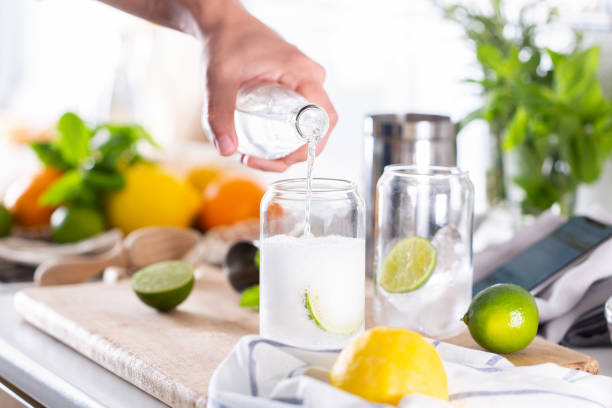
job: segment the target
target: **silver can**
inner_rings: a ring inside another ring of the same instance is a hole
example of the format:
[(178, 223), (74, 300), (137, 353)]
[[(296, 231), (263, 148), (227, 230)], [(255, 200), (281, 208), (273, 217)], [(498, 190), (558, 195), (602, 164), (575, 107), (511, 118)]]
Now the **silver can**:
[(367, 116), (365, 121), (364, 164), (364, 175), (361, 192), (366, 202), (366, 238), (367, 242), (366, 257), (366, 268), (368, 275), (372, 275), (374, 248), (373, 242), (375, 221), (374, 210), (376, 199), (376, 184), (386, 165), (399, 164), (423, 166), (456, 166), (457, 158), (455, 128), (449, 117), (436, 115), (408, 113), (406, 114), (379, 114)]

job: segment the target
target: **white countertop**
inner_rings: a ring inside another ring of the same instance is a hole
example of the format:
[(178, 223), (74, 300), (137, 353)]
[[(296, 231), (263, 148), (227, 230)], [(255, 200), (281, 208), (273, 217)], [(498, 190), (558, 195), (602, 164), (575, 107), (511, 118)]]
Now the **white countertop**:
[[(32, 284), (0, 284), (0, 377), (4, 378), (36, 400), (49, 407), (135, 407), (165, 407), (166, 405), (125, 381), (51, 337), (22, 321), (13, 308), (13, 294), (18, 290)], [(600, 362), (601, 374), (612, 376), (612, 348), (607, 348), (577, 349), (592, 356)]]
[(22, 321), (13, 308), (13, 295), (18, 289), (28, 286), (23, 284), (0, 284), (0, 377), (2, 377), (47, 407), (77, 408), (87, 407), (132, 408), (144, 407), (149, 408), (166, 407), (166, 405), (110, 372), (51, 337)]

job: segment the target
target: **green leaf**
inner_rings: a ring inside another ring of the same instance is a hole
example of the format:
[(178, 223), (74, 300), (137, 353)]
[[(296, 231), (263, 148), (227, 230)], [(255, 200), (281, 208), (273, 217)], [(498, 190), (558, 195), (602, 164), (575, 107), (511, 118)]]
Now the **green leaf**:
[(456, 134), (460, 133), (463, 128), (464, 128), (473, 121), (479, 119), (483, 119), (483, 108), (481, 107), (471, 112), (462, 119), (457, 125)]
[(517, 75), (521, 68), (521, 62), (519, 58), (519, 48), (513, 45), (507, 46), (507, 54), (505, 54), (498, 48), (491, 44), (483, 43), (477, 45), (477, 57), (479, 62), (487, 69), (494, 71), (497, 77), (501, 79), (509, 79)]
[(52, 206), (56, 206), (69, 201), (73, 197), (74, 197), (79, 189), (80, 189), (83, 178), (81, 174), (78, 170), (72, 170), (67, 172), (50, 186), (48, 190), (40, 197), (39, 201), (41, 205)]
[(591, 141), (591, 136), (583, 134), (577, 134), (568, 145), (564, 145), (565, 155), (571, 168), (572, 173), (580, 182), (590, 183), (594, 181), (598, 178), (601, 171), (601, 167), (597, 159), (597, 154), (596, 147)]
[(598, 119), (595, 123), (593, 130), (593, 134), (597, 141), (597, 143), (600, 147), (600, 153), (603, 157), (605, 161), (612, 152), (612, 113), (609, 114)]
[(38, 142), (30, 144), (31, 148), (35, 153), (41, 162), (42, 163), (47, 166), (56, 168), (60, 170), (67, 170), (69, 167), (67, 163), (65, 162), (59, 149), (50, 143), (46, 142)]
[(506, 134), (503, 141), (503, 149), (507, 151), (512, 149), (522, 143), (526, 136), (527, 132), (527, 128), (528, 114), (525, 108), (521, 106), (517, 110), (514, 116), (507, 129)]
[(515, 94), (514, 96), (518, 104), (524, 106), (532, 114), (536, 113), (533, 111), (548, 111), (555, 102), (555, 95), (549, 87), (531, 83), (517, 83), (513, 91)]
[(113, 135), (123, 135), (127, 137), (134, 142), (142, 140), (147, 142), (153, 146), (159, 148), (159, 146), (145, 129), (141, 125), (133, 124), (106, 124), (101, 127), (106, 129)]
[(599, 47), (591, 47), (591, 48), (562, 57), (558, 54), (552, 53), (555, 71), (554, 75), (556, 92), (560, 100), (570, 108), (586, 114), (598, 108), (604, 101), (603, 93), (597, 77), (599, 62)]
[(477, 57), (479, 62), (484, 66), (497, 72), (503, 71), (503, 63), (505, 58), (501, 51), (492, 45), (487, 43), (477, 45)]
[(57, 129), (59, 136), (56, 143), (64, 161), (68, 164), (75, 167), (80, 165), (89, 157), (90, 153), (89, 143), (92, 133), (78, 116), (70, 112), (63, 115), (60, 119), (57, 125)]
[(561, 54), (554, 51), (550, 49), (547, 49), (547, 52), (551, 59), (554, 66), (557, 67), (561, 65), (567, 58), (567, 56)]
[(243, 307), (252, 308), (259, 308), (259, 285), (255, 285), (248, 288), (242, 293), (239, 305)]
[(106, 131), (106, 135), (100, 135), (106, 137), (96, 148), (96, 152), (98, 153), (97, 164), (99, 168), (109, 171), (115, 171), (120, 161), (131, 164), (138, 160), (139, 157), (136, 144), (142, 140), (156, 147), (159, 147), (141, 125), (116, 125), (106, 124), (97, 128), (96, 135), (94, 143), (98, 137), (98, 131), (102, 130)]
[(111, 134), (106, 141), (97, 147), (97, 151), (99, 154), (98, 165), (108, 170), (112, 170), (116, 169), (117, 162), (122, 158), (128, 162), (132, 159), (130, 158), (138, 153), (137, 152), (134, 146), (134, 141), (129, 136), (122, 134)]
[(84, 172), (83, 181), (88, 185), (94, 188), (102, 189), (107, 191), (118, 190), (124, 187), (125, 183), (124, 177), (121, 173), (117, 172), (110, 172), (91, 169)]
[[(450, 7), (440, 1), (435, 2), (444, 9), (446, 17), (462, 25), (467, 38), (471, 40), (482, 72), (478, 79), (468, 81), (477, 84), (484, 99), (482, 108), (465, 117), (463, 124), (480, 116), (488, 122), (492, 133), (497, 137), (503, 135), (502, 147), (518, 157), (514, 181), (526, 192), (522, 206), (525, 211), (537, 213), (566, 198), (581, 183), (588, 183), (597, 179), (612, 153), (612, 101), (604, 95), (598, 76), (600, 57), (599, 47), (581, 48), (582, 36), (577, 30), (569, 52), (554, 52), (538, 45), (536, 38), (543, 25), (531, 22), (529, 11), (534, 5), (546, 7), (548, 12), (542, 13), (547, 25), (558, 17), (558, 11), (543, 0), (535, 0), (520, 9), (518, 20), (510, 21), (503, 11), (510, 1), (489, 0), (487, 11), (466, 5), (457, 0)], [(549, 57), (552, 65), (542, 64)]]

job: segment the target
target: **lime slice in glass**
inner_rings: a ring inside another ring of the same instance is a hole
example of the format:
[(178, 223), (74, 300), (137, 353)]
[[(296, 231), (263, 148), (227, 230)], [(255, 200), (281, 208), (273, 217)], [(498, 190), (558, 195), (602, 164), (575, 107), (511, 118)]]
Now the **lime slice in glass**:
[(338, 334), (352, 334), (361, 328), (363, 324), (364, 318), (363, 308), (348, 311), (349, 307), (342, 307), (347, 305), (339, 305), (337, 301), (330, 298), (331, 302), (325, 302), (321, 294), (310, 289), (304, 293), (304, 305), (308, 312), (309, 316), (319, 328), (331, 333)]
[(378, 283), (385, 291), (393, 293), (402, 293), (412, 291), (420, 287), (425, 284), (435, 269), (436, 261), (436, 249), (428, 239), (417, 236), (403, 239), (396, 243), (389, 252), (384, 260), (379, 272), (378, 279)]
[(131, 287), (140, 299), (146, 304), (161, 311), (167, 311), (173, 309), (185, 300), (192, 290), (194, 283), (194, 269), (192, 265), (182, 261), (165, 261), (150, 265), (141, 269), (132, 276), (131, 281)]

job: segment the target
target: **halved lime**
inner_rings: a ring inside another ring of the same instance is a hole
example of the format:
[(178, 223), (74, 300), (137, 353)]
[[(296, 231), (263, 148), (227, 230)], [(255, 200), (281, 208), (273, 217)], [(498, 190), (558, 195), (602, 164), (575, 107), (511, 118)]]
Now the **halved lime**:
[(385, 258), (379, 272), (378, 279), (379, 285), (388, 292), (395, 293), (402, 293), (412, 291), (424, 285), (430, 277), (434, 270), (436, 265), (436, 250), (432, 243), (427, 239), (419, 236), (414, 236), (401, 240), (394, 245)]
[(326, 331), (337, 334), (349, 334), (353, 333), (362, 327), (363, 323), (363, 310), (340, 310), (341, 306), (330, 304), (336, 302), (324, 302), (319, 294), (309, 289), (304, 293), (304, 304), (309, 314), (309, 318), (313, 320), (318, 327)]
[(146, 304), (161, 311), (167, 311), (173, 309), (185, 300), (189, 296), (194, 284), (194, 269), (192, 265), (182, 261), (165, 261), (153, 264), (141, 269), (132, 276), (131, 281), (131, 287), (140, 299)]

